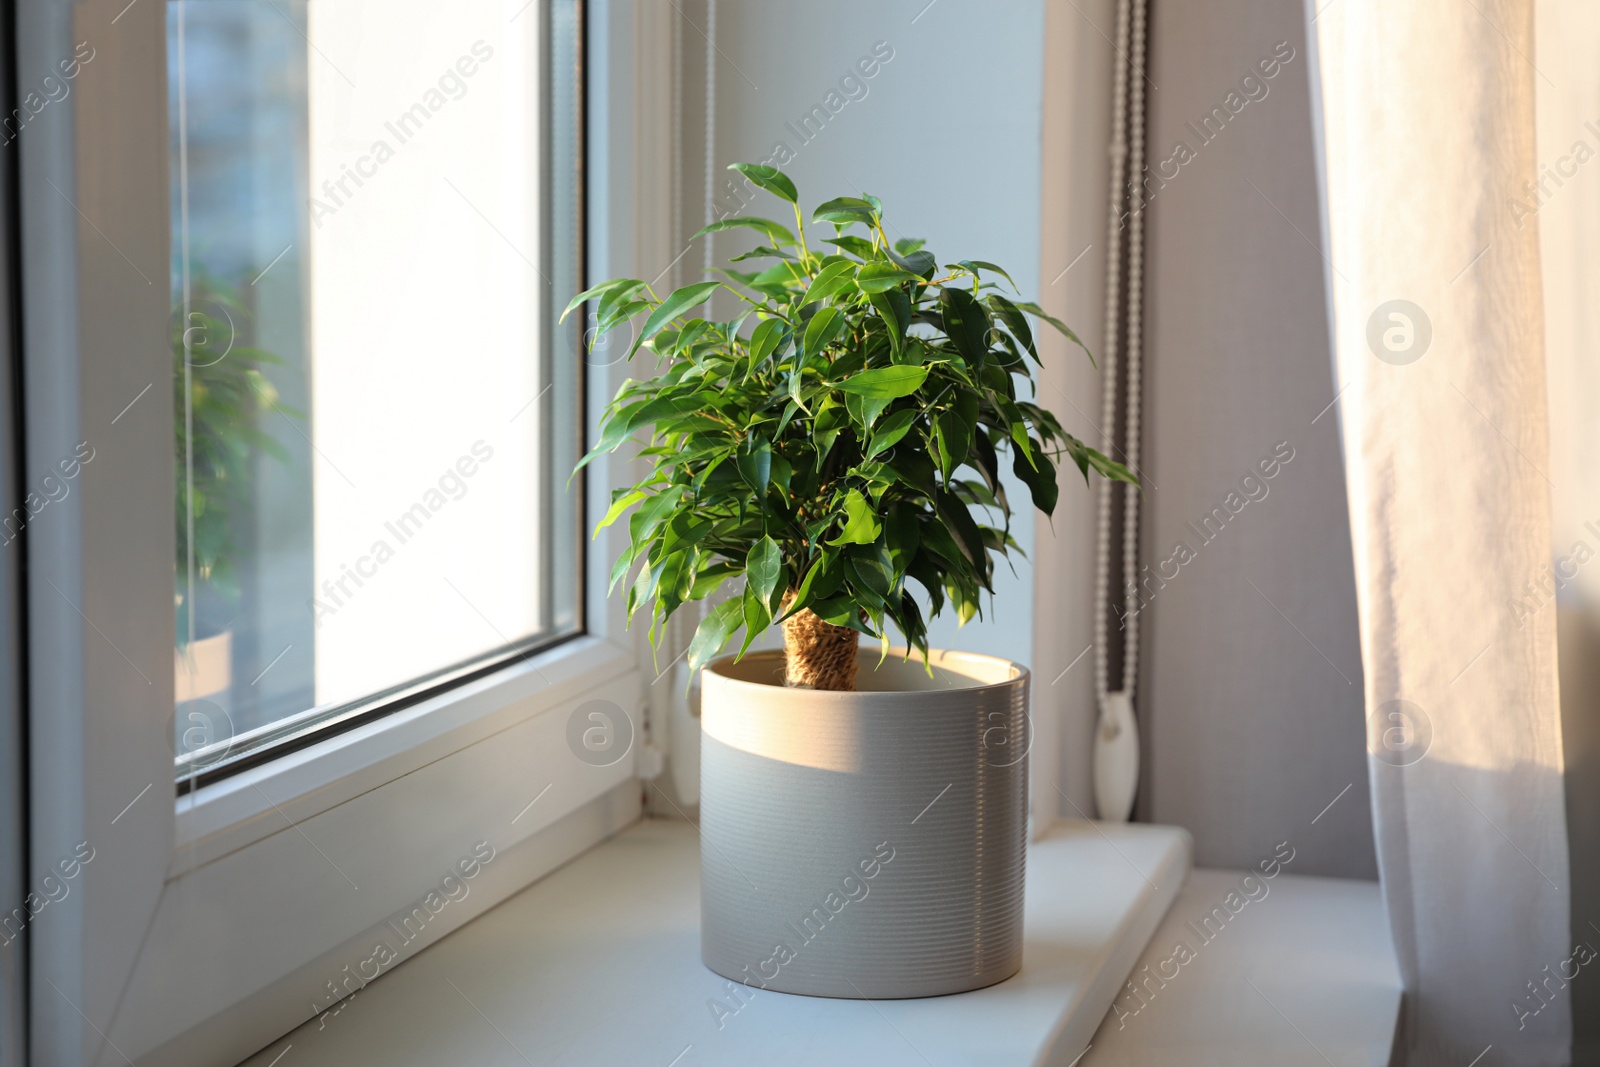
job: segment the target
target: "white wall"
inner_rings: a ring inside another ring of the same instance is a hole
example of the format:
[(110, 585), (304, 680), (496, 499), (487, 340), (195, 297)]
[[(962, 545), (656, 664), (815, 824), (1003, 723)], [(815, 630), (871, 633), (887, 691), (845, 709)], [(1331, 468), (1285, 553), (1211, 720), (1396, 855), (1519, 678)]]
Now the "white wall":
[[(964, 258), (988, 259), (1007, 268), (1027, 297), (1039, 294), (1039, 223), (1043, 0), (998, 4), (951, 0), (899, 0), (870, 4), (823, 0), (801, 4), (722, 0), (717, 6), (716, 120), (715, 173), (721, 183), (729, 162), (767, 162), (780, 142), (795, 156), (781, 167), (795, 180), (807, 210), (830, 197), (870, 192), (884, 199), (890, 235), (925, 237), (943, 263)], [(1030, 514), (1018, 512), (1012, 531), (1031, 558), (1017, 561), (1015, 577), (1002, 566), (996, 576), (996, 599), (983, 618), (959, 630), (950, 618), (930, 628), (933, 644), (1030, 660), (1032, 643), (1034, 525)], [(685, 85), (684, 231), (692, 233), (705, 218), (703, 130), (693, 128), (704, 111), (700, 70), (690, 69)], [(703, 64), (706, 7), (703, 3), (682, 8), (694, 25), (683, 28), (685, 66)], [(813, 106), (839, 108), (806, 144), (794, 131)], [(881, 42), (878, 55), (892, 54), (871, 78), (861, 78), (855, 65)], [(680, 266), (678, 282), (700, 276), (700, 249), (695, 248)], [(1084, 493), (1075, 472), (1065, 472), (1062, 494)], [(719, 264), (739, 238), (720, 237), (714, 250)], [(771, 214), (780, 206), (764, 194), (750, 213)], [(1014, 501), (1028, 501), (1026, 488), (1007, 489)], [(738, 203), (724, 190), (722, 205)]]
[[(1116, 32), (1113, 0), (1048, 0), (1045, 31), (1040, 218), (1042, 305), (1054, 315), (1073, 323), (1092, 352), (1103, 353), (1105, 273), (1107, 244), (1110, 120), (1115, 54), (1107, 35)], [(1077, 817), (1094, 812), (1092, 768), (1093, 736), (1098, 714), (1094, 692), (1093, 595), (1097, 493), (1066, 484), (1053, 519), (1037, 521), (1033, 644), (1035, 753), (1054, 753), (1059, 781), (1045, 780), (1046, 759), (1034, 760), (1035, 811)], [(1098, 445), (1102, 378), (1069, 343), (1046, 330), (1041, 344), (1043, 389), (1068, 430)]]

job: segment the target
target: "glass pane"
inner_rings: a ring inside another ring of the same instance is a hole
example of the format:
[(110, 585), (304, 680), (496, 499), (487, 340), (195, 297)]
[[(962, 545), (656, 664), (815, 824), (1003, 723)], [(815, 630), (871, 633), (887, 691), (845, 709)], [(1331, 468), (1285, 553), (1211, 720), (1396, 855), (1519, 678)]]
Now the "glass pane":
[(551, 305), (581, 287), (581, 6), (572, 0), (171, 0), (167, 3), (172, 144), (172, 266), (177, 507), (175, 740), (181, 777), (410, 692), (453, 679), (578, 629), (579, 479), (566, 483), (581, 444), (578, 323), (556, 326)]

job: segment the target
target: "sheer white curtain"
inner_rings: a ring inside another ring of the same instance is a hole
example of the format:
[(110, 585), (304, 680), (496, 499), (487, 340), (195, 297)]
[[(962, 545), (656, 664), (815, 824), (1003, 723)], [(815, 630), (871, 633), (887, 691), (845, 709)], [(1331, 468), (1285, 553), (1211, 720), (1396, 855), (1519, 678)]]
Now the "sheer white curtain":
[(1567, 981), (1573, 968), (1553, 612), (1517, 612), (1525, 583), (1549, 572), (1551, 493), (1538, 226), (1510, 211), (1507, 200), (1539, 173), (1535, 156), (1533, 9), (1525, 0), (1307, 0), (1320, 74), (1325, 200), (1340, 410), (1356, 564), (1375, 824), (1381, 875), (1407, 994), (1404, 1062), (1464, 1066), (1494, 1046), (1482, 1063), (1564, 1064), (1572, 1030)]

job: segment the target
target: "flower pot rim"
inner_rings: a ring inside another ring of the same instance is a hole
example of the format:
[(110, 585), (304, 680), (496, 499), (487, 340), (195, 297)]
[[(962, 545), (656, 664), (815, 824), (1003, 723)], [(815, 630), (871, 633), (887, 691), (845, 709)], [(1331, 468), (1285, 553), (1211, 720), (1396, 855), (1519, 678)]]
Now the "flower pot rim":
[[(753, 661), (782, 660), (785, 654), (780, 648), (748, 652), (740, 661), (734, 654), (721, 656), (706, 665), (703, 672), (715, 676), (719, 685), (766, 694), (789, 693), (810, 700), (846, 701), (863, 698), (926, 698), (935, 693), (977, 693), (1000, 690), (1028, 684), (1032, 674), (1027, 666), (1009, 658), (983, 653), (958, 650), (930, 649), (929, 656), (934, 666), (970, 684), (934, 689), (881, 690), (877, 689), (835, 690), (788, 688), (778, 682), (755, 681), (731, 675), (724, 668)], [(892, 646), (883, 665), (899, 660), (920, 672), (923, 668), (921, 655), (905, 646)], [(962, 662), (984, 668), (986, 673), (1009, 672), (1009, 676), (988, 683), (959, 669)], [(880, 660), (872, 648), (860, 646), (860, 671), (868, 674), (877, 668)]]

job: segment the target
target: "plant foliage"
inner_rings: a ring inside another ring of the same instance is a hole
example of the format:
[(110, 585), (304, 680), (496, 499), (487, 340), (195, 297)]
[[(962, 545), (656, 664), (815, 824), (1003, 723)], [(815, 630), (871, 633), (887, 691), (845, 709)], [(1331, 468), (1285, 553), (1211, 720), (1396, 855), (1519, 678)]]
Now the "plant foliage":
[[(743, 626), (742, 654), (763, 630), (802, 609), (888, 642), (887, 623), (926, 656), (926, 617), (952, 607), (963, 624), (980, 612), (980, 595), (992, 588), (995, 559), (1020, 549), (1008, 530), (1012, 511), (1001, 477), (1007, 461), (1041, 512), (1052, 513), (1058, 497), (1056, 461), (1065, 454), (1081, 470), (1137, 484), (1130, 472), (1065, 431), (1055, 416), (1035, 402), (1031, 363), (1040, 363), (1030, 318), (1046, 322), (1082, 347), (1069, 327), (1017, 296), (1004, 269), (979, 259), (939, 265), (920, 240), (889, 241), (876, 196), (834, 198), (815, 209), (808, 234), (793, 182), (775, 167), (735, 164), (750, 181), (793, 206), (794, 229), (766, 218), (738, 217), (714, 222), (695, 236), (742, 227), (758, 234), (763, 243), (733, 260), (771, 263), (759, 270), (726, 269), (723, 281), (697, 282), (659, 298), (644, 280), (613, 278), (576, 296), (566, 311), (595, 300), (596, 339), (644, 316), (629, 354), (647, 346), (662, 360), (659, 375), (624, 382), (605, 413), (598, 442), (579, 467), (643, 431), (654, 471), (636, 485), (618, 490), (595, 531), (626, 520), (630, 543), (611, 569), (611, 588), (629, 578), (628, 617), (648, 605), (652, 643), (673, 611), (743, 578), (701, 621), (689, 651), (691, 670), (710, 660)], [(726, 321), (705, 317), (719, 290), (738, 297), (737, 313)]]
[(230, 596), (237, 594), (234, 560), (237, 525), (247, 510), (251, 484), (251, 464), (257, 450), (287, 464), (289, 454), (258, 425), (262, 414), (275, 407), (296, 418), (302, 413), (278, 405), (278, 392), (267, 376), (267, 368), (284, 364), (273, 353), (233, 343), (249, 314), (235, 292), (223, 285), (202, 280), (195, 285), (192, 310), (173, 324), (172, 344), (175, 427), (177, 570), (186, 574), (192, 529), (196, 577)]

